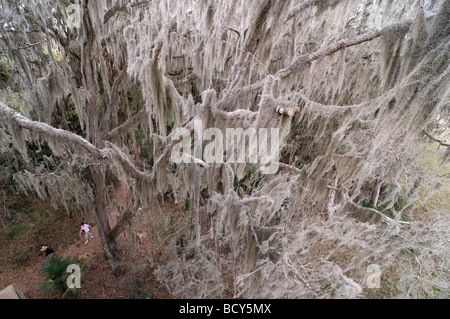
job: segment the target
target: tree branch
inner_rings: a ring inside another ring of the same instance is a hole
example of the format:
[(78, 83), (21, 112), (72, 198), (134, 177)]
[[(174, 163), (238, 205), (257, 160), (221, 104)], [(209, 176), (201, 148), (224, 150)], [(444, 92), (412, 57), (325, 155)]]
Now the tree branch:
[[(104, 22), (102, 23), (106, 24), (116, 13), (125, 11), (127, 9), (127, 5), (120, 5), (121, 1), (117, 1), (112, 8), (108, 10), (104, 16)], [(148, 1), (143, 1), (132, 4), (131, 3), (131, 7), (140, 6), (138, 5), (145, 4), (146, 4), (152, 1), (151, 0), (146, 0)]]
[(140, 204), (141, 203), (137, 200), (135, 204), (131, 207), (127, 208), (124, 212), (120, 212), (122, 213), (119, 220), (113, 228), (109, 231), (106, 234), (107, 239), (111, 242), (115, 241), (115, 240), (125, 229), (127, 225), (132, 219), (135, 215), (139, 208)]
[(104, 140), (111, 140), (120, 135), (125, 131), (133, 127), (138, 125), (145, 117), (144, 116), (147, 110), (143, 109), (134, 116), (104, 135)]
[(353, 46), (376, 39), (382, 35), (392, 32), (402, 32), (408, 30), (412, 24), (413, 20), (408, 20), (401, 22), (392, 24), (380, 30), (374, 31), (370, 31), (352, 38), (341, 39), (333, 44), (322, 48), (312, 53), (303, 55), (298, 58), (286, 68), (280, 70), (273, 75), (268, 75), (259, 81), (247, 86), (236, 88), (229, 91), (227, 95), (218, 102), (218, 109), (224, 109), (235, 101), (238, 97), (251, 92), (262, 89), (267, 81), (271, 78), (275, 78), (282, 80), (286, 78), (293, 73), (299, 70), (310, 63), (320, 58), (331, 55), (336, 52), (345, 48)]
[(442, 146), (450, 147), (450, 144), (449, 144), (437, 139), (430, 134), (428, 133), (424, 130), (423, 133), (429, 138), (434, 141), (438, 143)]
[(96, 159), (106, 159), (104, 152), (96, 147), (88, 141), (80, 136), (68, 131), (57, 129), (45, 123), (33, 121), (23, 116), (19, 113), (0, 102), (0, 117), (5, 124), (6, 119), (12, 120), (19, 128), (26, 129), (40, 134), (51, 140), (56, 140), (58, 141), (65, 140), (78, 146), (92, 155)]
[(298, 13), (306, 9), (307, 8), (317, 4), (319, 2), (323, 0), (307, 0), (296, 6), (289, 12), (288, 17), (287, 17), (285, 22), (289, 21), (291, 19)]
[[(112, 151), (111, 155), (115, 156), (116, 160), (117, 160), (121, 163), (124, 170), (133, 178), (138, 179), (142, 179), (152, 183), (156, 182), (156, 172), (166, 166), (169, 161), (172, 154), (172, 150), (175, 145), (182, 141), (183, 137), (181, 136), (176, 139), (172, 139), (167, 146), (162, 154), (158, 158), (155, 162), (153, 168), (152, 173), (147, 173), (140, 170), (113, 144), (109, 142), (105, 143), (111, 152)], [(191, 136), (194, 131), (192, 120), (184, 127), (190, 131)]]

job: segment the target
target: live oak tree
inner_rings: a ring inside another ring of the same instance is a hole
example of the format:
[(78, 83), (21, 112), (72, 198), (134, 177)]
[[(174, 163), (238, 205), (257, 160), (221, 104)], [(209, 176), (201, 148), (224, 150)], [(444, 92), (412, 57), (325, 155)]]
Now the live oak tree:
[[(2, 57), (0, 120), (3, 159), (21, 192), (31, 191), (70, 211), (75, 207), (88, 209), (97, 224), (102, 244), (114, 273), (121, 273), (119, 237), (142, 207), (151, 218), (155, 194), (170, 194), (175, 201), (189, 203), (185, 219), (181, 220), (172, 236), (162, 243), (172, 260), (159, 270), (158, 278), (175, 296), (218, 297), (231, 287), (226, 279), (231, 277), (234, 296), (277, 298), (282, 297), (358, 297), (365, 286), (365, 271), (370, 263), (380, 263), (385, 270), (410, 266), (411, 270), (397, 273), (400, 294), (408, 297), (437, 291), (419, 284), (422, 279), (442, 287), (448, 253), (443, 240), (448, 234), (448, 217), (436, 214), (433, 225), (404, 220), (403, 214), (418, 202), (420, 191), (438, 189), (437, 174), (426, 174), (420, 169), (419, 142), (425, 139), (435, 141), (448, 150), (449, 144), (434, 133), (448, 123), (450, 15), (450, 1), (431, 2), (318, 0), (312, 1), (239, 0), (79, 1), (1, 1), (0, 22)], [(171, 161), (172, 150), (181, 140), (174, 129), (185, 128), (194, 138), (211, 128), (279, 128), (282, 147), (277, 174), (263, 175), (259, 164), (205, 163), (201, 153), (194, 152), (193, 164), (177, 164)], [(132, 191), (132, 201), (113, 228), (107, 210), (114, 205), (108, 190), (111, 177), (128, 184)], [(414, 261), (401, 259), (402, 250), (413, 255)], [(203, 122), (203, 132), (195, 132), (194, 121)], [(66, 9), (73, 3), (79, 10), (74, 13)], [(410, 247), (423, 247), (421, 254)], [(180, 251), (180, 237), (186, 242)]]

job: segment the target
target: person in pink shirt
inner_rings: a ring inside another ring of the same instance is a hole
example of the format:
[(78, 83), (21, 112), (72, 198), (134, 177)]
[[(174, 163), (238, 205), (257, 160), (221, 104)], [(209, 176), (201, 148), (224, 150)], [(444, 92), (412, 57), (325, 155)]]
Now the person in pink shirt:
[[(88, 225), (83, 222), (81, 222), (80, 237), (82, 233), (82, 231), (85, 235), (85, 240), (86, 238), (85, 246), (88, 242), (88, 241), (92, 239), (93, 237), (90, 233), (91, 226)], [(90, 239), (89, 237), (90, 235)]]

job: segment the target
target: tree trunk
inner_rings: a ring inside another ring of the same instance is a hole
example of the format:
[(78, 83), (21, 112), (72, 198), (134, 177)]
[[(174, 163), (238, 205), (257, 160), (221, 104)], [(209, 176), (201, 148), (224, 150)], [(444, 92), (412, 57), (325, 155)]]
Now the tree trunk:
[(106, 254), (108, 260), (112, 268), (114, 275), (118, 276), (121, 272), (119, 265), (118, 265), (116, 257), (114, 253), (114, 248), (112, 248), (110, 243), (107, 239), (105, 234), (105, 230), (101, 222), (94, 205), (85, 190), (83, 184), (79, 175), (77, 171), (73, 168), (73, 174), (75, 178), (78, 182), (78, 187), (81, 195), (87, 207), (90, 212), (93, 219), (96, 224), (98, 229), (98, 233), (101, 241), (102, 246)]
[(99, 221), (104, 231), (107, 232), (111, 229), (110, 224), (108, 219), (107, 208), (107, 190), (105, 178), (105, 173), (94, 169), (90, 169), (94, 179), (95, 191), (95, 204), (98, 215)]

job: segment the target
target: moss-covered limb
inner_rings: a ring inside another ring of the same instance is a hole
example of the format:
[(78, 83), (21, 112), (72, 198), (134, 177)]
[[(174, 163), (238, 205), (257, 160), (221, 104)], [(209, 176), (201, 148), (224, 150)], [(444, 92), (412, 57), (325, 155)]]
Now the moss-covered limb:
[[(120, 149), (110, 142), (106, 142), (107, 150), (104, 150), (108, 153), (107, 157), (115, 163), (120, 163), (122, 167), (129, 176), (133, 178), (138, 179), (144, 180), (149, 183), (153, 184), (157, 182), (157, 175), (160, 171), (164, 169), (168, 163), (172, 154), (172, 150), (178, 143), (182, 141), (183, 137), (181, 136), (171, 139), (168, 137), (170, 140), (160, 156), (156, 160), (154, 164), (152, 172), (145, 172), (136, 167), (124, 153)], [(184, 127), (193, 135), (194, 130), (193, 125), (193, 120)]]
[(293, 8), (291, 10), (288, 14), (288, 15), (285, 21), (287, 22), (288, 21), (294, 17), (299, 13), (304, 10), (310, 7), (319, 3), (319, 2), (323, 2), (323, 0), (306, 0), (301, 3)]
[(394, 31), (400, 33), (405, 32), (409, 29), (413, 22), (412, 20), (402, 21), (388, 26), (380, 30), (370, 31), (354, 37), (342, 39), (332, 44), (315, 51), (309, 54), (304, 54), (298, 58), (287, 67), (278, 71), (273, 75), (269, 75), (254, 83), (246, 86), (236, 88), (230, 91), (223, 99), (218, 102), (218, 108), (230, 110), (236, 102), (240, 96), (262, 89), (270, 79), (276, 78), (281, 80), (285, 79), (292, 74), (299, 71), (310, 63), (323, 57), (331, 55), (346, 48), (374, 40), (382, 35)]
[[(139, 171), (121, 151), (112, 144), (108, 142), (106, 144), (110, 146), (110, 150), (103, 149), (103, 150), (96, 147), (87, 140), (71, 132), (60, 129), (57, 129), (47, 124), (30, 120), (26, 118), (19, 113), (0, 102), (0, 117), (4, 119), (3, 122), (6, 123), (6, 120), (12, 120), (19, 128), (29, 130), (39, 134), (51, 141), (58, 143), (66, 143), (82, 149), (92, 155), (94, 160), (107, 160), (109, 154), (113, 154), (123, 166), (123, 167), (132, 177), (148, 179), (154, 181), (154, 175)], [(163, 162), (167, 162), (171, 150), (179, 140), (172, 142), (163, 154), (157, 161), (156, 166), (161, 166)]]
[[(126, 155), (113, 144), (108, 142), (105, 144), (110, 149), (100, 149), (96, 147), (88, 141), (80, 136), (65, 130), (54, 128), (47, 124), (30, 120), (26, 118), (19, 113), (0, 102), (0, 117), (4, 118), (6, 124), (6, 119), (11, 120), (20, 128), (32, 131), (41, 135), (48, 140), (58, 143), (65, 143), (76, 146), (82, 149), (92, 155), (94, 160), (109, 160), (114, 161), (115, 158), (122, 166), (125, 171), (133, 178), (144, 179), (153, 183), (156, 181), (156, 172), (160, 169), (164, 169), (170, 158), (173, 147), (181, 141), (182, 137), (171, 140), (162, 153), (155, 162), (153, 173), (149, 173), (141, 171), (130, 161)], [(193, 130), (192, 122), (186, 126), (192, 134)]]
[(94, 159), (105, 159), (105, 155), (103, 151), (99, 149), (82, 137), (71, 132), (60, 129), (57, 129), (45, 123), (30, 120), (11, 108), (0, 102), (0, 114), (5, 124), (7, 119), (13, 121), (19, 128), (29, 130), (37, 133), (52, 141), (59, 143), (64, 141), (71, 145), (77, 146), (92, 155)]

